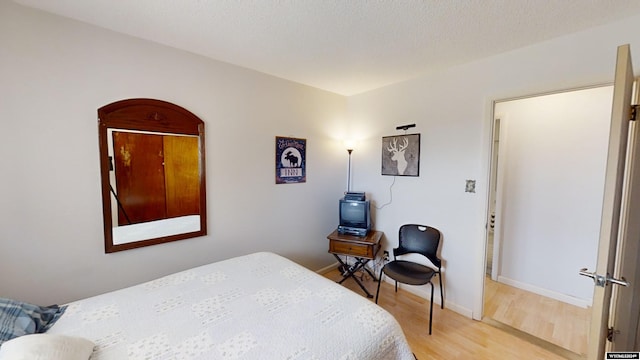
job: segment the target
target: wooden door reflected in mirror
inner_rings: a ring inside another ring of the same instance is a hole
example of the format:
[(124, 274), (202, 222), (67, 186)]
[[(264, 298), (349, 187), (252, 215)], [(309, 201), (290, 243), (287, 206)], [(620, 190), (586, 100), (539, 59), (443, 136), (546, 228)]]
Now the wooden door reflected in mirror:
[(204, 130), (204, 122), (186, 109), (167, 102), (151, 99), (130, 99), (116, 102), (98, 109), (100, 151), (105, 247), (107, 253), (206, 235), (206, 214)]

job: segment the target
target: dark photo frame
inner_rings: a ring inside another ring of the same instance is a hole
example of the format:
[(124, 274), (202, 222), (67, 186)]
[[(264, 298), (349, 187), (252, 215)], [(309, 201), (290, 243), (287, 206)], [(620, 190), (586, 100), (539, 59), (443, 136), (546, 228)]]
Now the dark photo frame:
[(395, 176), (419, 176), (420, 160), (420, 134), (408, 134), (402, 135), (382, 137), (382, 153), (381, 174)]
[(275, 180), (276, 184), (302, 183), (306, 183), (306, 139), (276, 136), (275, 143)]

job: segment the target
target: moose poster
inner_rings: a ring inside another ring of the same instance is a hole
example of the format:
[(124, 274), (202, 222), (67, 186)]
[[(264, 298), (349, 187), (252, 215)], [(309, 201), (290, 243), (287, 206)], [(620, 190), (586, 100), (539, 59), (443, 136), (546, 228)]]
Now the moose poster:
[(420, 139), (420, 134), (406, 134), (408, 135), (388, 136), (382, 138), (382, 175), (419, 176)]
[(306, 139), (283, 137), (276, 137), (275, 148), (276, 180), (276, 184), (297, 183), (302, 183), (306, 182)]

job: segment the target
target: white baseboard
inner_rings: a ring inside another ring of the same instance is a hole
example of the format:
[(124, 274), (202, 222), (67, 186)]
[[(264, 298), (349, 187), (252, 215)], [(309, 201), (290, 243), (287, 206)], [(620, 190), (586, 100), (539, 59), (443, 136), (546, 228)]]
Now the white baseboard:
[(340, 263), (336, 262), (335, 263), (320, 269), (315, 272), (321, 275), (323, 275), (335, 269), (340, 265), (338, 264)]
[[(430, 285), (420, 286), (414, 286), (398, 284), (401, 289), (408, 292), (430, 301)], [(472, 317), (472, 310), (460, 306), (445, 299), (445, 308), (471, 319)], [(340, 265), (336, 262), (315, 272), (322, 275), (335, 269)], [(438, 283), (436, 282), (434, 290), (434, 305), (440, 306), (441, 304), (440, 300), (439, 287)], [(386, 277), (383, 280), (393, 285), (393, 281)]]
[(560, 301), (583, 308), (587, 308), (592, 306), (592, 299), (583, 299), (560, 293), (550, 290), (542, 288), (529, 284), (517, 281), (503, 276), (498, 276), (498, 282), (517, 288), (524, 290), (543, 296)]
[[(430, 300), (430, 285), (416, 286), (406, 285), (399, 283), (398, 287), (403, 290), (425, 299), (428, 301)], [(453, 311), (470, 319), (472, 319), (472, 310), (461, 306), (446, 299), (446, 291), (445, 294), (445, 309)], [(439, 286), (436, 280), (434, 291), (434, 308), (441, 305), (439, 290)], [(383, 280), (393, 285), (393, 281), (387, 278)]]

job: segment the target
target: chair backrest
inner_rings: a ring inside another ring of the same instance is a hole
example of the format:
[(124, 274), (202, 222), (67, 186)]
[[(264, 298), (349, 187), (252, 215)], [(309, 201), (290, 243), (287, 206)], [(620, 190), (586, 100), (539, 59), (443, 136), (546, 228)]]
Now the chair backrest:
[(393, 249), (394, 256), (402, 255), (412, 253), (416, 253), (421, 254), (428, 258), (439, 270), (441, 266), (441, 261), (438, 256), (437, 253), (441, 236), (440, 231), (432, 227), (423, 225), (413, 224), (405, 224), (400, 227), (399, 234), (399, 244), (398, 248)]

